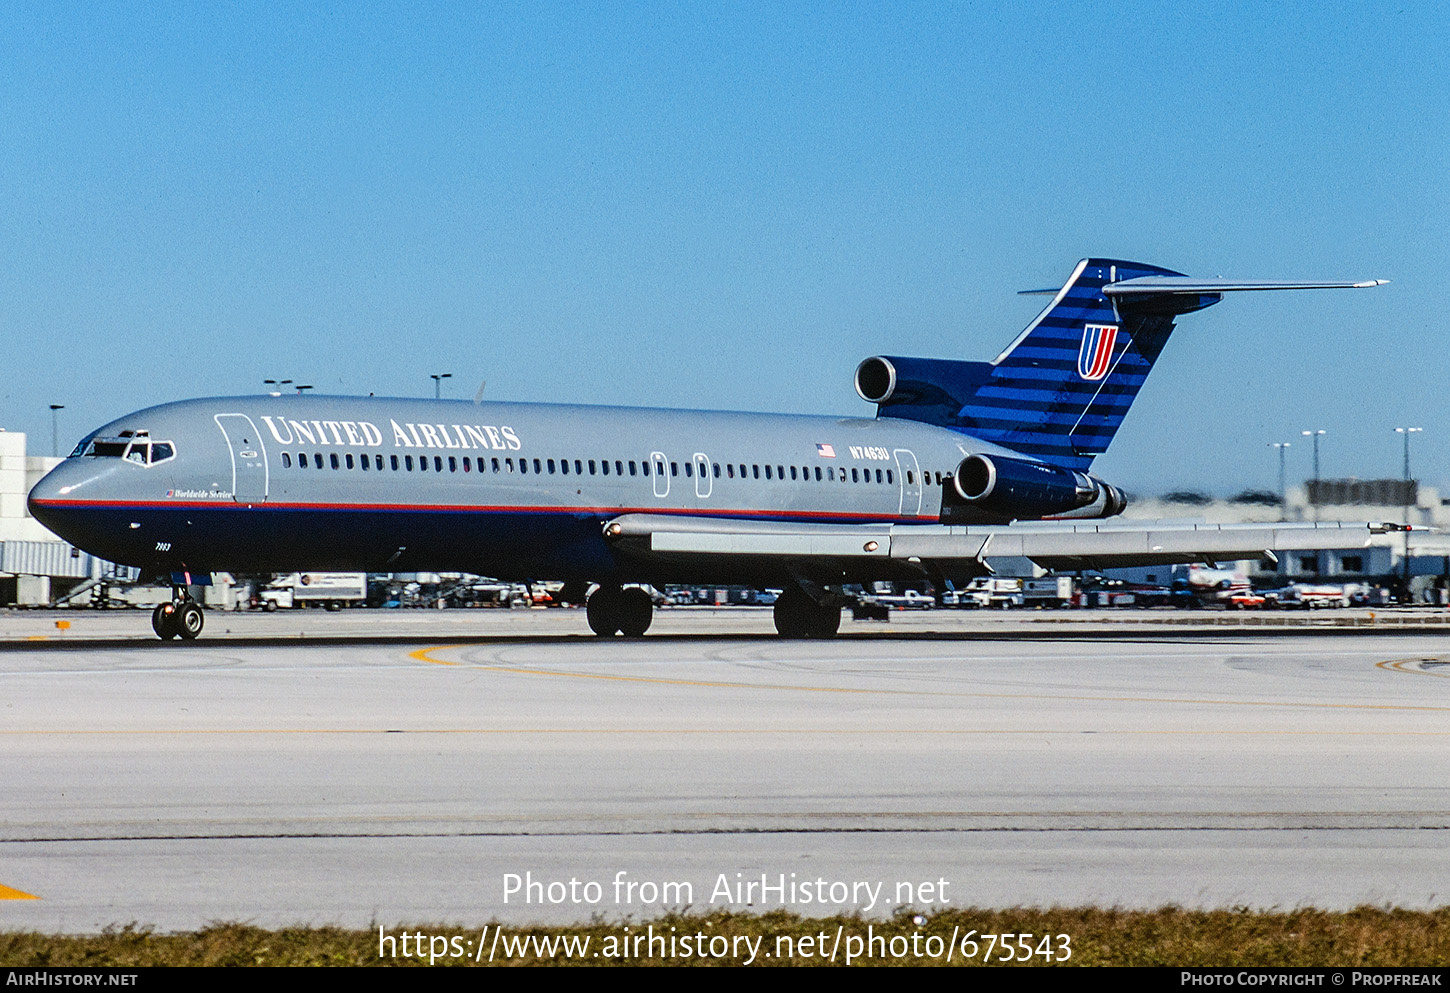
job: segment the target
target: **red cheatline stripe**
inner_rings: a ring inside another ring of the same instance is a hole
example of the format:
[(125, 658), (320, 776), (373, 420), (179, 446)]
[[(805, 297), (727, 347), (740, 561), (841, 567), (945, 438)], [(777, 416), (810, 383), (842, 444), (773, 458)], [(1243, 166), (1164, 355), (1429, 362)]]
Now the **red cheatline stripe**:
[(361, 504), (297, 503), (268, 502), (242, 506), (230, 501), (173, 501), (155, 502), (76, 500), (72, 501), (36, 501), (37, 505), (57, 509), (101, 508), (147, 510), (171, 509), (256, 510), (296, 510), (527, 514), (582, 514), (616, 516), (633, 513), (688, 517), (754, 517), (790, 520), (803, 518), (848, 520), (864, 523), (889, 523), (893, 521), (937, 520), (934, 515), (874, 516), (870, 514), (803, 510), (793, 511), (717, 508), (603, 507), (472, 505)]

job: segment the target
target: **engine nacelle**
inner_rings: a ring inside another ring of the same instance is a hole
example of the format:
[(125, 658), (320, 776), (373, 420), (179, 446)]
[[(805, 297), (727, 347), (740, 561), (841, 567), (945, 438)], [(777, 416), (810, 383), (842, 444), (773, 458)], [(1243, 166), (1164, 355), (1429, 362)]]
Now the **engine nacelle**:
[(1128, 503), (1120, 490), (1090, 475), (1042, 463), (994, 455), (974, 454), (963, 459), (952, 476), (952, 489), (966, 504), (1011, 520), (1050, 518), (1106, 518), (1122, 513)]

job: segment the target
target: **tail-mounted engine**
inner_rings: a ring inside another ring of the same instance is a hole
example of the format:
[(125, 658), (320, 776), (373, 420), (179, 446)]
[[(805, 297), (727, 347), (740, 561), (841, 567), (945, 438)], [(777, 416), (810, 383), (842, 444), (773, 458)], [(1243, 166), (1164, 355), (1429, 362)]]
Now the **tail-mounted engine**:
[(994, 455), (974, 454), (962, 460), (948, 482), (943, 502), (943, 519), (949, 523), (988, 522), (1052, 518), (1104, 518), (1119, 515), (1128, 503), (1121, 490), (1090, 475), (1042, 463)]

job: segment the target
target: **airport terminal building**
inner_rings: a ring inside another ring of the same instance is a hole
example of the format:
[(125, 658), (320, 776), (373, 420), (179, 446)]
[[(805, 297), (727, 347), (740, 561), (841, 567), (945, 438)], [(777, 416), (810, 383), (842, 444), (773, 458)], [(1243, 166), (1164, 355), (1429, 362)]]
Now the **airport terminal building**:
[[(1251, 560), (1231, 564), (1261, 587), (1303, 582), (1386, 584), (1410, 576), (1410, 592), (1415, 602), (1447, 602), (1443, 592), (1437, 596), (1430, 591), (1450, 589), (1450, 500), (1443, 500), (1437, 489), (1414, 480), (1349, 478), (1309, 480), (1303, 485), (1288, 488), (1282, 505), (1276, 494), (1249, 491), (1224, 500), (1182, 491), (1131, 503), (1127, 515), (1138, 518), (1204, 521), (1208, 523), (1268, 523), (1282, 521), (1388, 521), (1409, 523), (1419, 531), (1367, 535), (1361, 546), (1285, 553), (1275, 561)], [(1135, 582), (1164, 583), (1169, 579), (1166, 567), (1113, 570), (1113, 576)]]
[(91, 587), (107, 576), (130, 580), (135, 571), (122, 569), (117, 576), (117, 567), (66, 543), (29, 516), (26, 504), (28, 492), (61, 459), (27, 455), (25, 434), (0, 430), (0, 605), (45, 606), (83, 586)]

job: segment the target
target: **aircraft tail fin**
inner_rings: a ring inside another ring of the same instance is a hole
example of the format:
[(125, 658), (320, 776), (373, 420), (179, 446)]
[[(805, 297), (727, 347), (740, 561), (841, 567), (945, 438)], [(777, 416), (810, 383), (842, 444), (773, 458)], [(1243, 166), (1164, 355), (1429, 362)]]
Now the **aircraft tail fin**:
[(1227, 291), (1366, 287), (1385, 282), (1291, 283), (1194, 279), (1159, 266), (1111, 259), (1084, 259), (1060, 290), (1030, 291), (1054, 296), (1048, 306), (991, 363), (890, 357), (872, 357), (859, 365), (855, 381), (860, 396), (878, 404), (878, 416), (902, 417), (942, 425), (1065, 468), (1083, 470), (1107, 448), (1171, 334), (1176, 316), (1216, 304)]

